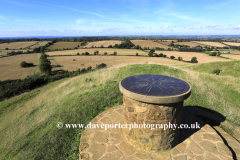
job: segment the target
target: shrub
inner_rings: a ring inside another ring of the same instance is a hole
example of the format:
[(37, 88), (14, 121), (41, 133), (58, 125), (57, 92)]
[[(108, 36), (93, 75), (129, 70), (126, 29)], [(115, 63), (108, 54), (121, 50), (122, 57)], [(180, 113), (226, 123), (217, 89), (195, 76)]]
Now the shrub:
[(138, 56), (138, 53), (136, 53), (136, 56)]
[(89, 82), (93, 80), (91, 78), (87, 78), (86, 77), (85, 82)]
[(22, 61), (20, 64), (21, 67), (24, 68), (33, 66), (33, 63), (27, 63), (26, 61)]
[(198, 63), (197, 58), (196, 57), (192, 57), (191, 61), (189, 62), (194, 63)]
[(211, 52), (210, 51), (209, 56), (216, 56), (217, 54), (217, 52)]
[(5, 50), (8, 50), (8, 48), (5, 48)]
[(82, 55), (85, 55), (85, 53), (82, 53)]
[(97, 65), (96, 69), (97, 67), (97, 69), (104, 68), (107, 66), (105, 63), (100, 63), (102, 64)]
[(171, 60), (172, 59), (176, 58), (174, 56), (170, 56)]
[(80, 55), (78, 52), (77, 55)]
[(104, 55), (107, 55), (107, 52), (104, 52)]
[(159, 57), (163, 57), (163, 53), (161, 53), (157, 56)]
[(79, 72), (84, 73), (87, 71), (85, 68), (84, 68)]
[(117, 52), (113, 52), (113, 55), (117, 55)]
[(87, 71), (91, 70), (92, 68), (90, 65), (87, 69)]
[(219, 52), (218, 51), (217, 56), (220, 56), (222, 54)]
[(181, 61), (182, 61), (182, 57), (178, 57), (178, 60)]
[(103, 44), (102, 46), (101, 44), (100, 48), (104, 48)]
[(214, 74), (219, 75), (221, 70), (219, 69), (215, 69), (211, 72)]
[(153, 52), (149, 52), (148, 56), (149, 54), (149, 57), (153, 57)]
[(168, 57), (166, 56), (168, 55), (163, 55), (164, 58)]
[(85, 52), (85, 55), (89, 55), (89, 52)]
[(112, 45), (109, 45), (108, 48), (112, 48)]

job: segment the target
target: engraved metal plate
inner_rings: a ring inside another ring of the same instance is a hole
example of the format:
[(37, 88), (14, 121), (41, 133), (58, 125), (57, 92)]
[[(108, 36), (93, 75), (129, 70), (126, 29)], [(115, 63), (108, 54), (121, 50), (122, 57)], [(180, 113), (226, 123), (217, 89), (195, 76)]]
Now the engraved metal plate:
[(183, 94), (189, 91), (190, 87), (188, 83), (180, 79), (168, 76), (162, 75), (148, 74), (144, 74), (146, 75), (139, 75), (128, 77), (121, 81), (121, 83), (122, 87), (134, 93), (135, 93), (148, 96), (159, 96), (163, 97), (168, 96), (174, 96)]

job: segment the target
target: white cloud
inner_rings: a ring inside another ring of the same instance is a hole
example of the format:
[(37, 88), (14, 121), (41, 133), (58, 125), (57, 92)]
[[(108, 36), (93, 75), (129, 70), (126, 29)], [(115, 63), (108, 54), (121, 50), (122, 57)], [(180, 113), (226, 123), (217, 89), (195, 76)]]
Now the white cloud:
[(80, 24), (85, 22), (87, 20), (83, 19), (77, 19), (76, 22), (76, 24)]
[(3, 16), (0, 16), (1, 21), (2, 20), (9, 21), (8, 19)]
[(184, 25), (180, 27), (179, 30), (186, 29), (202, 29), (204, 27), (201, 25), (197, 26), (189, 25)]
[(167, 25), (163, 26), (162, 26), (159, 28), (166, 29), (170, 29), (171, 27)]
[(100, 31), (96, 31), (99, 33), (118, 33), (123, 30), (125, 30), (125, 28), (106, 28), (108, 29), (104, 29)]

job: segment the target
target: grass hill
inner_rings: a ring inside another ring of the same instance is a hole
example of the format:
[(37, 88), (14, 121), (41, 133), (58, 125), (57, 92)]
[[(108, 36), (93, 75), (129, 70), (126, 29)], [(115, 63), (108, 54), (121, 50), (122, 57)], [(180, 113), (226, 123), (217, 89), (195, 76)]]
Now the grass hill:
[[(240, 78), (233, 73), (226, 75), (217, 75), (201, 72), (198, 67), (214, 68), (215, 63), (210, 64), (202, 64), (194, 66), (189, 65), (181, 66), (166, 66), (150, 64), (141, 64), (105, 69), (82, 75), (72, 78), (64, 79), (54, 82), (42, 87), (4, 101), (0, 103), (0, 159), (78, 159), (78, 148), (80, 141), (80, 137), (83, 130), (79, 128), (75, 129), (65, 129), (67, 128), (58, 129), (56, 126), (59, 121), (65, 124), (87, 124), (96, 116), (101, 112), (115, 106), (122, 104), (122, 95), (119, 90), (119, 82), (126, 77), (139, 74), (159, 74), (177, 77), (187, 81), (192, 85), (192, 95), (184, 102), (184, 106), (199, 106), (214, 110), (225, 116), (227, 120), (240, 125), (240, 100), (236, 97), (240, 97)], [(226, 65), (226, 70), (230, 70), (231, 65)], [(222, 63), (231, 63), (229, 62), (216, 62), (222, 65)], [(234, 63), (240, 63), (240, 61), (234, 61)]]

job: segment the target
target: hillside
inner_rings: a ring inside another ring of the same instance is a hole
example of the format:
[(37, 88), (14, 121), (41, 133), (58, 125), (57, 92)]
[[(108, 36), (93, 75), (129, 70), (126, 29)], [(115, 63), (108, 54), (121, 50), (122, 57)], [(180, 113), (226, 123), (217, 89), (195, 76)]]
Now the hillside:
[[(213, 110), (225, 116), (227, 120), (239, 125), (240, 108), (239, 110), (240, 101), (235, 98), (240, 97), (240, 85), (239, 76), (231, 75), (217, 75), (201, 72), (189, 65), (181, 66), (167, 66), (151, 64), (138, 64), (119, 67), (109, 68), (86, 74), (72, 78), (64, 79), (51, 83), (45, 86), (2, 102), (0, 104), (0, 159), (78, 159), (78, 146), (83, 129), (58, 129), (56, 126), (59, 121), (65, 124), (87, 124), (96, 116), (101, 112), (109, 108), (122, 104), (122, 95), (119, 90), (118, 83), (123, 79), (129, 76), (140, 74), (161, 74), (180, 78), (190, 83), (192, 87), (192, 95), (184, 102), (184, 106), (199, 106)], [(201, 64), (194, 66), (201, 67)], [(220, 62), (223, 63), (230, 63), (228, 62)], [(240, 63), (240, 61), (235, 62)]]

